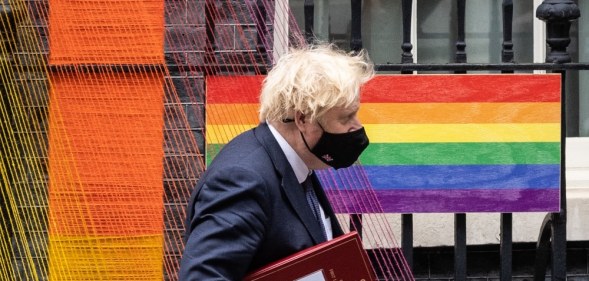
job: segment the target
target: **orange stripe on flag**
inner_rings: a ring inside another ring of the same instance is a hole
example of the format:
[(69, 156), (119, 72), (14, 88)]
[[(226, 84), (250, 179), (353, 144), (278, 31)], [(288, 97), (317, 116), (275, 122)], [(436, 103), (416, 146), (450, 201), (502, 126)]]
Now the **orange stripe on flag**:
[(544, 103), (395, 103), (366, 103), (362, 104), (359, 112), (360, 121), (366, 124), (437, 124), (460, 123), (556, 123), (560, 122), (560, 103), (549, 103)]
[(206, 123), (212, 125), (250, 124), (258, 124), (259, 122), (258, 116), (259, 106), (258, 104), (249, 104), (238, 103), (234, 104), (207, 104), (206, 109), (206, 114), (207, 118)]

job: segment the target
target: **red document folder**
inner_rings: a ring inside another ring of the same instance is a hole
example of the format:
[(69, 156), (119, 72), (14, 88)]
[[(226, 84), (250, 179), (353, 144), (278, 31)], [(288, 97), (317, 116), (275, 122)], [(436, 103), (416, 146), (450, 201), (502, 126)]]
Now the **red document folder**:
[(363, 248), (361, 240), (356, 232), (349, 233), (299, 252), (280, 260), (270, 264), (254, 272), (245, 277), (244, 281), (362, 281), (375, 281), (376, 279), (374, 271), (366, 252)]

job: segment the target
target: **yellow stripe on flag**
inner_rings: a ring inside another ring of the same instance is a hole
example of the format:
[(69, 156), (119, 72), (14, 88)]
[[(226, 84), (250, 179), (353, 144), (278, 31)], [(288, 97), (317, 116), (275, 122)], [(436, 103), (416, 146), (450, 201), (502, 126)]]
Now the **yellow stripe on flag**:
[(372, 143), (412, 143), (435, 142), (560, 142), (560, 124), (555, 123), (527, 124), (518, 124), (512, 123), (510, 124), (365, 124), (366, 131)]
[(241, 124), (239, 125), (206, 125), (206, 139), (208, 144), (223, 144), (228, 142), (235, 137), (241, 133), (254, 127), (258, 124)]
[(215, 125), (248, 124), (255, 124), (259, 123), (258, 114), (259, 104), (247, 104), (240, 103), (236, 104), (206, 104), (206, 112), (207, 124)]

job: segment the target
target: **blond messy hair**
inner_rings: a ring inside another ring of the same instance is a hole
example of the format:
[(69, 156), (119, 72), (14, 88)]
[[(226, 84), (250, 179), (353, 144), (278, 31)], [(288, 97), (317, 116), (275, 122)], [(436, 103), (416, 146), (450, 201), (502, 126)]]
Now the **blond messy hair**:
[(374, 68), (365, 51), (354, 53), (347, 53), (338, 49), (332, 44), (322, 44), (309, 46), (301, 49), (293, 49), (287, 54), (280, 58), (264, 80), (260, 97), (260, 111), (259, 116), (261, 121), (280, 121), (290, 118), (294, 118), (294, 112), (299, 111), (312, 120), (318, 119), (328, 110), (334, 107), (348, 107), (359, 100), (359, 88), (374, 76)]

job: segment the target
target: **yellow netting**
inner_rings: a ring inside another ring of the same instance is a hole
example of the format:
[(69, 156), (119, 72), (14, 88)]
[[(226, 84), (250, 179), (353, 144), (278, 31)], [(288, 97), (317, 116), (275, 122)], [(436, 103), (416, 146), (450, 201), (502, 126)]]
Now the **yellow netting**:
[(106, 236), (97, 236), (96, 238), (68, 236), (66, 237), (52, 236), (50, 241), (49, 256), (50, 280), (128, 280), (132, 281), (153, 280), (162, 280), (163, 270), (162, 264), (163, 260), (162, 250), (163, 238), (161, 234), (152, 236), (135, 236), (131, 237), (123, 236), (110, 237)]
[(163, 130), (164, 124), (163, 1), (52, 1), (43, 3), (36, 1), (8, 1), (0, 15), (2, 100), (1, 117), (2, 176), (0, 246), (0, 280), (161, 280), (164, 275)]
[(40, 50), (40, 38), (35, 29), (24, 27), (32, 25), (25, 2), (8, 2), (9, 6), (1, 5), (3, 12), (0, 16), (0, 90), (2, 98), (0, 105), (0, 181), (0, 280), (47, 280), (46, 258), (47, 246), (47, 203), (46, 173), (47, 149), (45, 120), (47, 115), (46, 68)]
[[(163, 227), (162, 145), (163, 111), (163, 76), (158, 73), (105, 73), (96, 74), (76, 74), (51, 75), (52, 86), (49, 119), (49, 208), (50, 278), (56, 280), (112, 280), (117, 276), (127, 276), (124, 280), (153, 280), (162, 275)], [(132, 260), (135, 255), (141, 256), (140, 262)], [(159, 267), (152, 267), (159, 262)], [(128, 266), (136, 262), (136, 266)]]
[(54, 71), (50, 73), (49, 136), (49, 276), (51, 280), (157, 280), (163, 277), (163, 148), (163, 67), (126, 72), (113, 71), (117, 64), (142, 65), (159, 64), (163, 63), (163, 1), (68, 1), (50, 0), (49, 5), (49, 64), (76, 67), (80, 64), (94, 64), (98, 66), (87, 73), (79, 71)]
[[(262, 74), (277, 54), (291, 45), (303, 44), (301, 33), (285, 1), (239, 1), (227, 0), (187, 1), (143, 0), (9, 0), (0, 2), (0, 173), (0, 280), (176, 280), (183, 243), (185, 207), (192, 189), (204, 169), (205, 122), (204, 118), (206, 78), (209, 74), (240, 75)], [(230, 116), (237, 122), (246, 115)]]

